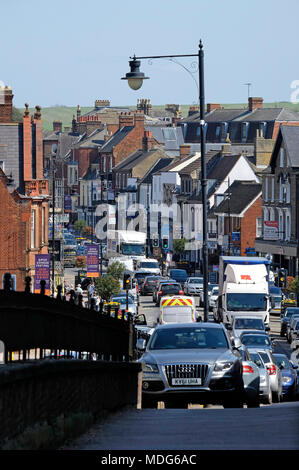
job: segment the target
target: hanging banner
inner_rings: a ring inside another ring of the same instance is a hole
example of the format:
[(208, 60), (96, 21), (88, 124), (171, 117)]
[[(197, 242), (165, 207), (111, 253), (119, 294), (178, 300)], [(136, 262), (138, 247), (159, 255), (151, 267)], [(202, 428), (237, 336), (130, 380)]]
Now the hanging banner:
[(86, 265), (87, 277), (91, 277), (94, 278), (99, 277), (99, 245), (87, 245), (86, 256)]
[(46, 281), (45, 289), (45, 293), (46, 295), (50, 295), (50, 255), (48, 254), (37, 254), (39, 255), (35, 255), (35, 279), (34, 292), (36, 293), (40, 293), (40, 281), (42, 280)]
[(66, 213), (68, 213), (72, 212), (72, 203), (71, 196), (69, 195), (65, 195), (64, 198), (64, 212)]
[(279, 236), (279, 226), (278, 221), (264, 221), (264, 228), (263, 239), (266, 240), (278, 240)]

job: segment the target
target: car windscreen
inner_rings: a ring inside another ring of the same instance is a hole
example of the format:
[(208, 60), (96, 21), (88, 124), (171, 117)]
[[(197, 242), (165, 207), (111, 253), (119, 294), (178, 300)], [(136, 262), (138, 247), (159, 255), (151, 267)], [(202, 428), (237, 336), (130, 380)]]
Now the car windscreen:
[(182, 327), (177, 327), (173, 328), (157, 329), (154, 333), (151, 341), (149, 347), (150, 350), (157, 350), (164, 349), (162, 350), (177, 349), (209, 349), (228, 348), (228, 343), (224, 331), (219, 328), (198, 327), (194, 328)]
[(140, 263), (140, 268), (159, 268), (159, 266), (158, 262), (144, 262)]
[(274, 355), (274, 357), (279, 368), (282, 369), (291, 369), (291, 366), (289, 361), (287, 357), (285, 356)]
[(203, 284), (203, 279), (199, 278), (192, 278), (188, 280), (188, 283), (191, 284)]
[(235, 329), (239, 329), (264, 330), (264, 324), (262, 319), (238, 318), (235, 319), (234, 327)]
[[(113, 297), (112, 300), (114, 302), (118, 302), (122, 304), (126, 304), (126, 297)], [(134, 303), (132, 299), (133, 298), (128, 297), (128, 304), (131, 305)]]
[(255, 335), (245, 334), (247, 335), (242, 335), (241, 342), (248, 347), (258, 346), (260, 347), (264, 346), (268, 347), (271, 346), (271, 343), (267, 335)]
[(287, 308), (285, 315), (286, 317), (290, 317), (294, 315), (299, 314), (299, 307), (298, 309), (296, 308)]
[(253, 293), (227, 293), (227, 309), (230, 311), (265, 311), (267, 308), (267, 298), (265, 294)]
[(250, 352), (250, 356), (252, 361), (261, 369), (264, 369), (265, 367), (263, 362), (262, 359), (258, 353)]

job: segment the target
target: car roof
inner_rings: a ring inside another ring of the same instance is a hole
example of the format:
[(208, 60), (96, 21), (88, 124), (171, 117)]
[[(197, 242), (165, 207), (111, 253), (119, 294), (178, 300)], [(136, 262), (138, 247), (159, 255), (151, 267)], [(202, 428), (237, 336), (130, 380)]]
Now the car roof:
[(192, 328), (207, 327), (215, 329), (220, 329), (225, 330), (224, 326), (221, 324), (214, 323), (210, 322), (198, 322), (192, 323), (188, 322), (190, 323), (176, 323), (162, 324), (164, 325), (158, 324), (155, 329), (174, 329), (179, 327), (186, 328)]
[(254, 315), (250, 315), (246, 316), (242, 315), (233, 315), (233, 318), (236, 319), (259, 319), (263, 321), (264, 320), (260, 317), (262, 316)]
[(245, 330), (243, 334), (242, 332), (242, 337), (246, 335), (257, 335), (264, 336), (268, 337), (268, 335), (260, 330)]

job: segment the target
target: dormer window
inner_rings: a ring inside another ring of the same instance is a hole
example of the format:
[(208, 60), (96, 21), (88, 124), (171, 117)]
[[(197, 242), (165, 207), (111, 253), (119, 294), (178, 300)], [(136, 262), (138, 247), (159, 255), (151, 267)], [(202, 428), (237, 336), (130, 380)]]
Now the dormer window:
[(242, 122), (241, 127), (241, 136), (242, 142), (246, 142), (247, 140), (249, 124), (248, 122)]
[(280, 149), (280, 167), (282, 168), (284, 165), (284, 149), (282, 146)]

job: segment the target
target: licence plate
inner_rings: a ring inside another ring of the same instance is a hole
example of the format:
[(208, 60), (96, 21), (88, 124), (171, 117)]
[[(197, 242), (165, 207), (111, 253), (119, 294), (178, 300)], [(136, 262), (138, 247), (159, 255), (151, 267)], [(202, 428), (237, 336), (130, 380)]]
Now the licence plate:
[(196, 385), (201, 385), (202, 383), (202, 382), (201, 378), (173, 378), (172, 381), (172, 385), (181, 386), (185, 386), (185, 385), (189, 386)]

